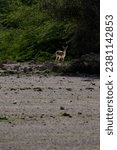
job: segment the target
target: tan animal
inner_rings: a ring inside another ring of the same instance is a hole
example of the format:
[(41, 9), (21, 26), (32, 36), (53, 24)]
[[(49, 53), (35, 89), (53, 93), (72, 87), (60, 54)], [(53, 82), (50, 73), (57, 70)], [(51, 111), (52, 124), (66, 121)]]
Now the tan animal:
[(56, 53), (56, 57), (55, 61), (59, 62), (61, 59), (61, 62), (65, 62), (64, 61), (66, 55), (66, 51), (68, 47), (69, 46), (64, 47), (63, 45), (63, 51), (61, 50), (57, 50)]

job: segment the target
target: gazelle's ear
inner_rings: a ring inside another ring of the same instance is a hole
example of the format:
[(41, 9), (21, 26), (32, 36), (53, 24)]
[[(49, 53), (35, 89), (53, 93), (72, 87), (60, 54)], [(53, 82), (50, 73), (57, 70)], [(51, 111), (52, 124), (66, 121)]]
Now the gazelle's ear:
[(64, 47), (66, 46), (62, 46), (63, 49), (67, 50), (68, 46)]
[(66, 49), (64, 48), (66, 47), (62, 46), (63, 49)]

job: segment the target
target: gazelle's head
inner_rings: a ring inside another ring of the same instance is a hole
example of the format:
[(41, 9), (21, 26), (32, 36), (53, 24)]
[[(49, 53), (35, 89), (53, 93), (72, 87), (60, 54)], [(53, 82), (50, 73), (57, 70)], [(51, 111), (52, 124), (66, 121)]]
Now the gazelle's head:
[(68, 47), (69, 46), (64, 47), (63, 45), (62, 47), (64, 51), (66, 51)]

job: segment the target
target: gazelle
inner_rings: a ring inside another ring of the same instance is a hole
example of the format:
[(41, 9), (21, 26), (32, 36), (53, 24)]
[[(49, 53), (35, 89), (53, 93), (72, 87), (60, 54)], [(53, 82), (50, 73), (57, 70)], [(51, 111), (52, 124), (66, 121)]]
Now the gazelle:
[(64, 61), (64, 59), (66, 55), (66, 51), (68, 47), (69, 46), (64, 47), (63, 45), (62, 49), (63, 47), (63, 51), (61, 50), (57, 50), (56, 53), (56, 57), (55, 61), (58, 61), (59, 63), (60, 59), (63, 63)]

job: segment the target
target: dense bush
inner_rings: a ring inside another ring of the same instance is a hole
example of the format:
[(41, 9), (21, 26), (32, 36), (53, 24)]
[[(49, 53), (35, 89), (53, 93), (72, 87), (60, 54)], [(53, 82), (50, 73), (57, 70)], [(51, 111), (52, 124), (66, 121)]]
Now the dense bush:
[(1, 0), (0, 3), (0, 60), (4, 60), (9, 59), (13, 60), (18, 61), (39, 60), (37, 61), (53, 60), (55, 51), (62, 48), (62, 45), (69, 45), (68, 52), (68, 58), (72, 59), (73, 58), (78, 58), (84, 55), (92, 52), (95, 53), (99, 53), (99, 1), (97, 0), (92, 1), (80, 0), (38, 0)]

